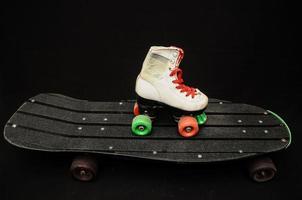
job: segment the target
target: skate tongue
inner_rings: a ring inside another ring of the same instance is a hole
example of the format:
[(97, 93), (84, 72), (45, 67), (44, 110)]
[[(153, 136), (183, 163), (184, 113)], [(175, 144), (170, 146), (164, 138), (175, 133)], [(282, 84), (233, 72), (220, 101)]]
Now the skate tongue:
[(181, 61), (182, 60), (178, 58), (176, 61), (176, 67), (179, 67)]
[(182, 49), (178, 47), (173, 47), (176, 48), (177, 52), (178, 52), (178, 56), (175, 62), (176, 63), (176, 67), (179, 67), (180, 63), (182, 60), (184, 56), (184, 52), (183, 49)]

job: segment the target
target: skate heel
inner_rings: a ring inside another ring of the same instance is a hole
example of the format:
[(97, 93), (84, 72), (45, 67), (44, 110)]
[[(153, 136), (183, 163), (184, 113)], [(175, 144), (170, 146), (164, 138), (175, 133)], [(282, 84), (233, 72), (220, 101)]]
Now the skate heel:
[(146, 99), (139, 96), (137, 96), (137, 102), (139, 113), (142, 115), (147, 115), (152, 119), (156, 118), (156, 116), (158, 112), (159, 109), (163, 108), (163, 105), (161, 103), (151, 100)]

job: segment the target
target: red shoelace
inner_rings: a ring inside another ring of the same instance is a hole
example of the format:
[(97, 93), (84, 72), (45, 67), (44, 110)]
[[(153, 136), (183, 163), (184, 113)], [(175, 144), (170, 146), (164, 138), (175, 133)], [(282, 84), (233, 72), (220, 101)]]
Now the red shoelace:
[(186, 96), (187, 96), (191, 95), (193, 99), (196, 94), (196, 89), (192, 87), (190, 87), (184, 84), (184, 81), (182, 77), (182, 70), (179, 68), (177, 67), (171, 71), (170, 76), (172, 76), (176, 75), (177, 77), (177, 79), (172, 81), (174, 84), (178, 84), (178, 86), (176, 86), (176, 89), (180, 89), (180, 91), (181, 93), (186, 92)]

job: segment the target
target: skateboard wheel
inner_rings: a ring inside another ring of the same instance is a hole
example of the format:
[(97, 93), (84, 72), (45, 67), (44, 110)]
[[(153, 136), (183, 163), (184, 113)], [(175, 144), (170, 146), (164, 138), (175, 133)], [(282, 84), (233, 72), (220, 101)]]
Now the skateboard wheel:
[(190, 137), (194, 136), (198, 133), (199, 129), (198, 123), (196, 119), (194, 117), (188, 116), (182, 116), (178, 122), (178, 128), (179, 134), (183, 136), (184, 137)]
[(149, 117), (145, 115), (139, 115), (135, 117), (132, 122), (132, 131), (134, 134), (142, 136), (147, 135), (151, 133), (152, 126), (152, 122), (150, 118), (151, 117)]
[(265, 182), (271, 180), (275, 175), (277, 171), (276, 167), (272, 160), (270, 158), (266, 157), (262, 158), (259, 158), (252, 160), (249, 164), (248, 168), (250, 177), (255, 181), (258, 182)]
[(97, 161), (93, 158), (89, 156), (78, 156), (74, 158), (71, 164), (70, 170), (72, 175), (76, 180), (85, 181), (90, 181), (94, 179), (96, 177), (98, 169), (98, 165)]
[(137, 101), (134, 105), (133, 112), (135, 116), (141, 115), (140, 114), (139, 107)]

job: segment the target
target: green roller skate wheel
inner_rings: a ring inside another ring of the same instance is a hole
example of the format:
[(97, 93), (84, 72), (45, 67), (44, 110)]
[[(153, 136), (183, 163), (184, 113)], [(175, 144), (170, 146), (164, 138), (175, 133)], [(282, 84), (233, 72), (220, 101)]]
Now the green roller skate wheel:
[(201, 125), (205, 123), (207, 119), (207, 117), (204, 111), (202, 114), (196, 116), (196, 119), (198, 123), (198, 125)]
[(142, 136), (150, 134), (152, 129), (152, 122), (150, 118), (148, 116), (144, 115), (139, 115), (135, 117), (134, 117), (132, 122), (132, 126), (131, 128), (133, 133), (136, 135)]

